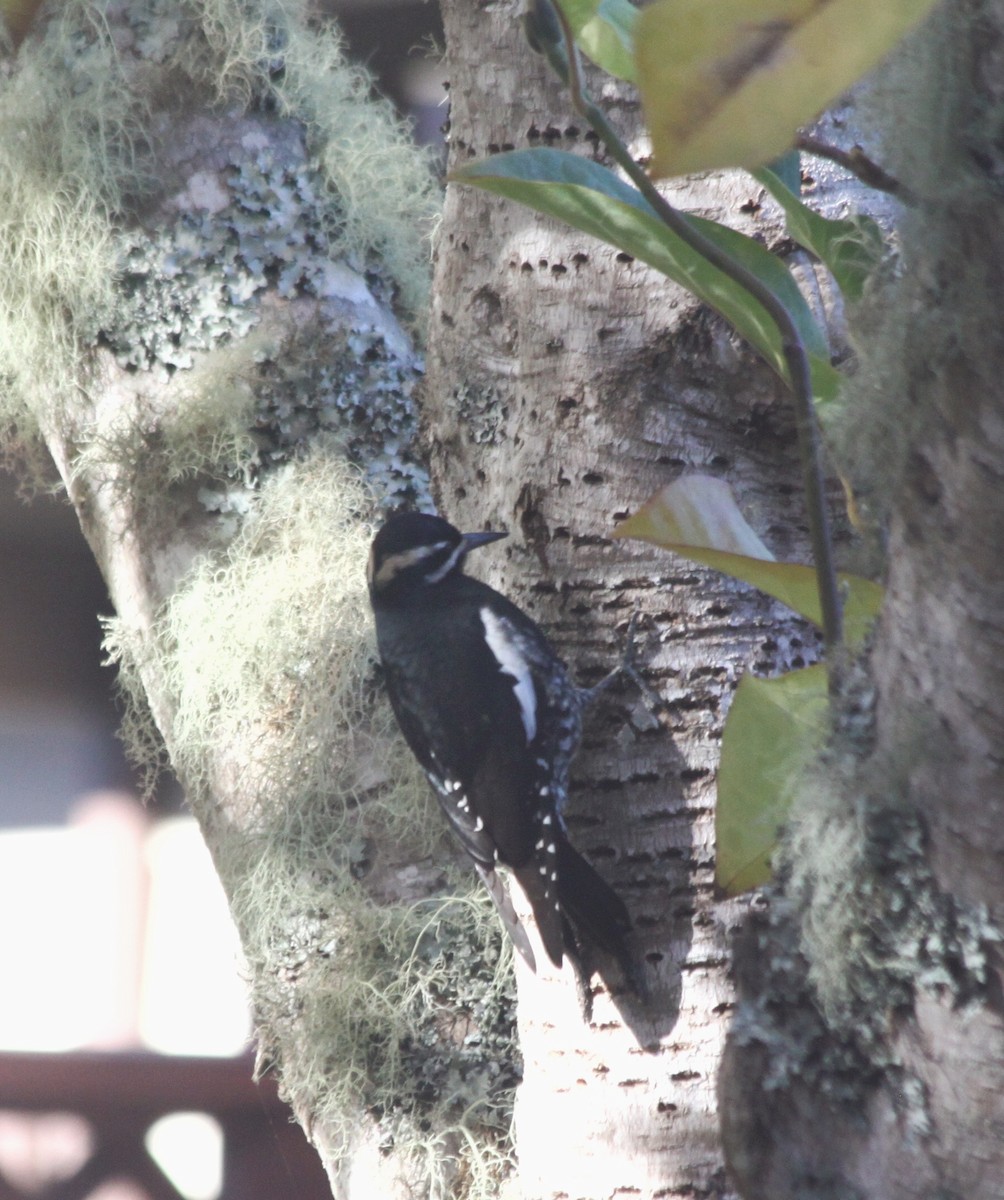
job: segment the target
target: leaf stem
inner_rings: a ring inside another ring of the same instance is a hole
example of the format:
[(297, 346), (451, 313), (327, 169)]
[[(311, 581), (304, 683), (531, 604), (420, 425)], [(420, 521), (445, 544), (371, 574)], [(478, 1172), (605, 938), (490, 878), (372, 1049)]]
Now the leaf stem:
[[(677, 236), (760, 303), (777, 326), (795, 403), (796, 428), (802, 465), (810, 535), (819, 592), (824, 639), (828, 653), (838, 647), (843, 641), (843, 617), (832, 547), (829, 518), (825, 501), (821, 442), (814, 403), (808, 355), (794, 320), (781, 300), (751, 272), (695, 229), (687, 217), (664, 198), (608, 121), (605, 114), (588, 96), (583, 81), (581, 63), (568, 20), (555, 0), (536, 0), (531, 39), (533, 46), (545, 54), (558, 75), (567, 84), (574, 109), (594, 128), (609, 152), (665, 224)], [(560, 41), (554, 38), (556, 20), (560, 28)]]

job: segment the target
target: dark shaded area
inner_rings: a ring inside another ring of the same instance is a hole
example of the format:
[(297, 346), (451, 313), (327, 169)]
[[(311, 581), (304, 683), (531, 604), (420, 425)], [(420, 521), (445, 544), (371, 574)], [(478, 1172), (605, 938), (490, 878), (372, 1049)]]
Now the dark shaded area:
[(168, 1057), (142, 1052), (114, 1053), (83, 1052), (63, 1055), (31, 1054), (0, 1054), (0, 1109), (25, 1113), (57, 1110), (84, 1118), (92, 1131), (93, 1151), (74, 1175), (39, 1191), (22, 1192), (4, 1180), (1, 1194), (14, 1200), (30, 1195), (48, 1200), (83, 1200), (107, 1180), (129, 1180), (139, 1184), (152, 1200), (185, 1200), (147, 1151), (144, 1138), (157, 1119), (176, 1112), (202, 1111), (216, 1118), (224, 1134), (224, 1171), (219, 1200), (267, 1200), (284, 1195), (304, 1200), (329, 1200), (330, 1190), (321, 1162), (279, 1097), (274, 1081), (268, 1076), (254, 1083), (254, 1059)]

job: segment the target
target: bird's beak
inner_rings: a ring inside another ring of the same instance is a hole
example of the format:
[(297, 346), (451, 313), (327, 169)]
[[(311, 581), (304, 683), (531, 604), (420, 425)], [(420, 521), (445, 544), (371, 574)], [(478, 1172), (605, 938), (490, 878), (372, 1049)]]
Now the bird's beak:
[(465, 553), (484, 545), (508, 537), (508, 532), (483, 531), (483, 532), (464, 533), (462, 536)]

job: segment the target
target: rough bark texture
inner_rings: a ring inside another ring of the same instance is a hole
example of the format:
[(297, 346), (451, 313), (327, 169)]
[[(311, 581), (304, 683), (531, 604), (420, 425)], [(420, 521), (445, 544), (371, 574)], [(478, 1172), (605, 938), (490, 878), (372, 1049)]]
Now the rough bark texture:
[[(294, 4), (97, 5), (71, 0), (38, 25), (0, 76), (0, 413), (5, 435), (46, 442), (117, 607), (113, 636), (147, 740), (168, 751), (218, 868), (244, 943), (262, 1059), (277, 1070), (297, 1116), (322, 1153), (336, 1196), (383, 1197), (450, 1189), (462, 1168), (472, 1174), (470, 1146), (500, 1141), (497, 1095), (512, 1079), (494, 1039), (511, 1055), (511, 1019), (490, 907), (456, 900), (456, 889), (423, 908), (415, 905), (442, 891), (451, 860), (374, 682), (364, 571), (374, 499), (359, 484), (363, 465), (386, 502), (423, 501), (426, 492), (407, 447), (417, 355), (391, 304), (408, 290), (387, 264), (402, 254), (413, 262), (411, 305), (425, 295), (423, 236), (433, 190), (426, 164), (356, 68), (345, 63), (334, 35), (309, 26)], [(371, 234), (386, 219), (382, 251)], [(443, 1017), (444, 993), (457, 1008)]]
[[(729, 1159), (745, 1198), (830, 1197), (991, 1200), (1004, 1196), (1004, 1019), (999, 948), (1004, 907), (1004, 671), (1004, 520), (1000, 489), (1004, 472), (1004, 348), (1000, 320), (1000, 265), (1004, 260), (1000, 205), (1003, 6), (990, 2), (952, 5), (929, 24), (910, 50), (911, 86), (881, 117), (890, 130), (906, 121), (918, 143), (910, 182), (926, 201), (904, 226), (904, 280), (888, 302), (895, 317), (862, 334), (866, 365), (880, 372), (887, 394), (872, 385), (867, 398), (884, 412), (861, 417), (889, 441), (889, 461), (903, 461), (890, 497), (888, 596), (862, 694), (875, 713), (863, 738), (844, 729), (819, 790), (837, 794), (821, 822), (818, 796), (803, 798), (803, 818), (840, 848), (841, 863), (792, 864), (793, 883), (772, 903), (772, 914), (747, 928), (737, 962), (742, 1000), (719, 1085)], [(843, 911), (837, 938), (818, 940), (820, 895), (835, 886)], [(845, 976), (834, 1003), (834, 974)], [(823, 945), (835, 961), (819, 961)]]
[[(625, 686), (589, 722), (567, 814), (571, 837), (627, 900), (651, 997), (644, 1005), (618, 985), (596, 989), (593, 1021), (582, 1025), (571, 978), (518, 973), (520, 1034), (524, 1063), (515, 1123), (520, 1185), (526, 1197), (725, 1194), (713, 1096), (716, 1064), (732, 1000), (727, 974), (727, 925), (736, 910), (713, 904), (713, 793), (721, 721), (733, 686), (745, 668), (769, 672), (803, 661), (815, 645), (762, 597), (648, 547), (611, 540), (611, 528), (659, 487), (687, 470), (726, 477), (753, 522), (780, 556), (804, 552), (804, 530), (789, 411), (775, 379), (721, 324), (684, 293), (616, 251), (511, 204), (454, 184), (449, 190), (438, 245), (425, 407), (427, 440), (441, 509), (461, 527), (510, 530), (502, 565), (486, 556), (476, 565), (544, 624), (582, 683), (595, 682), (614, 662), (631, 612), (643, 613), (645, 672), (665, 702), (660, 722), (652, 722), (636, 694)], [(505, 149), (549, 145), (588, 155), (599, 154), (595, 141), (520, 35), (518, 3), (443, 3), (447, 34), (451, 162), (459, 163)], [(747, 179), (688, 182), (676, 194), (682, 206), (771, 237)], [(602, 101), (629, 137), (638, 129), (629, 90), (607, 82)]]

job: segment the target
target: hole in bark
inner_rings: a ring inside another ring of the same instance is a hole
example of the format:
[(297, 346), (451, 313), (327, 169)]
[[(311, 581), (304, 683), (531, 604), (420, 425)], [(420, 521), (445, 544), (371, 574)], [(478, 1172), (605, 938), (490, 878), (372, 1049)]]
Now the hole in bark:
[(730, 606), (717, 602), (709, 606), (705, 614), (710, 617), (725, 617), (731, 614), (732, 610)]
[(710, 773), (707, 768), (692, 767), (683, 769), (679, 774), (679, 779), (685, 783), (690, 783), (707, 777)]

